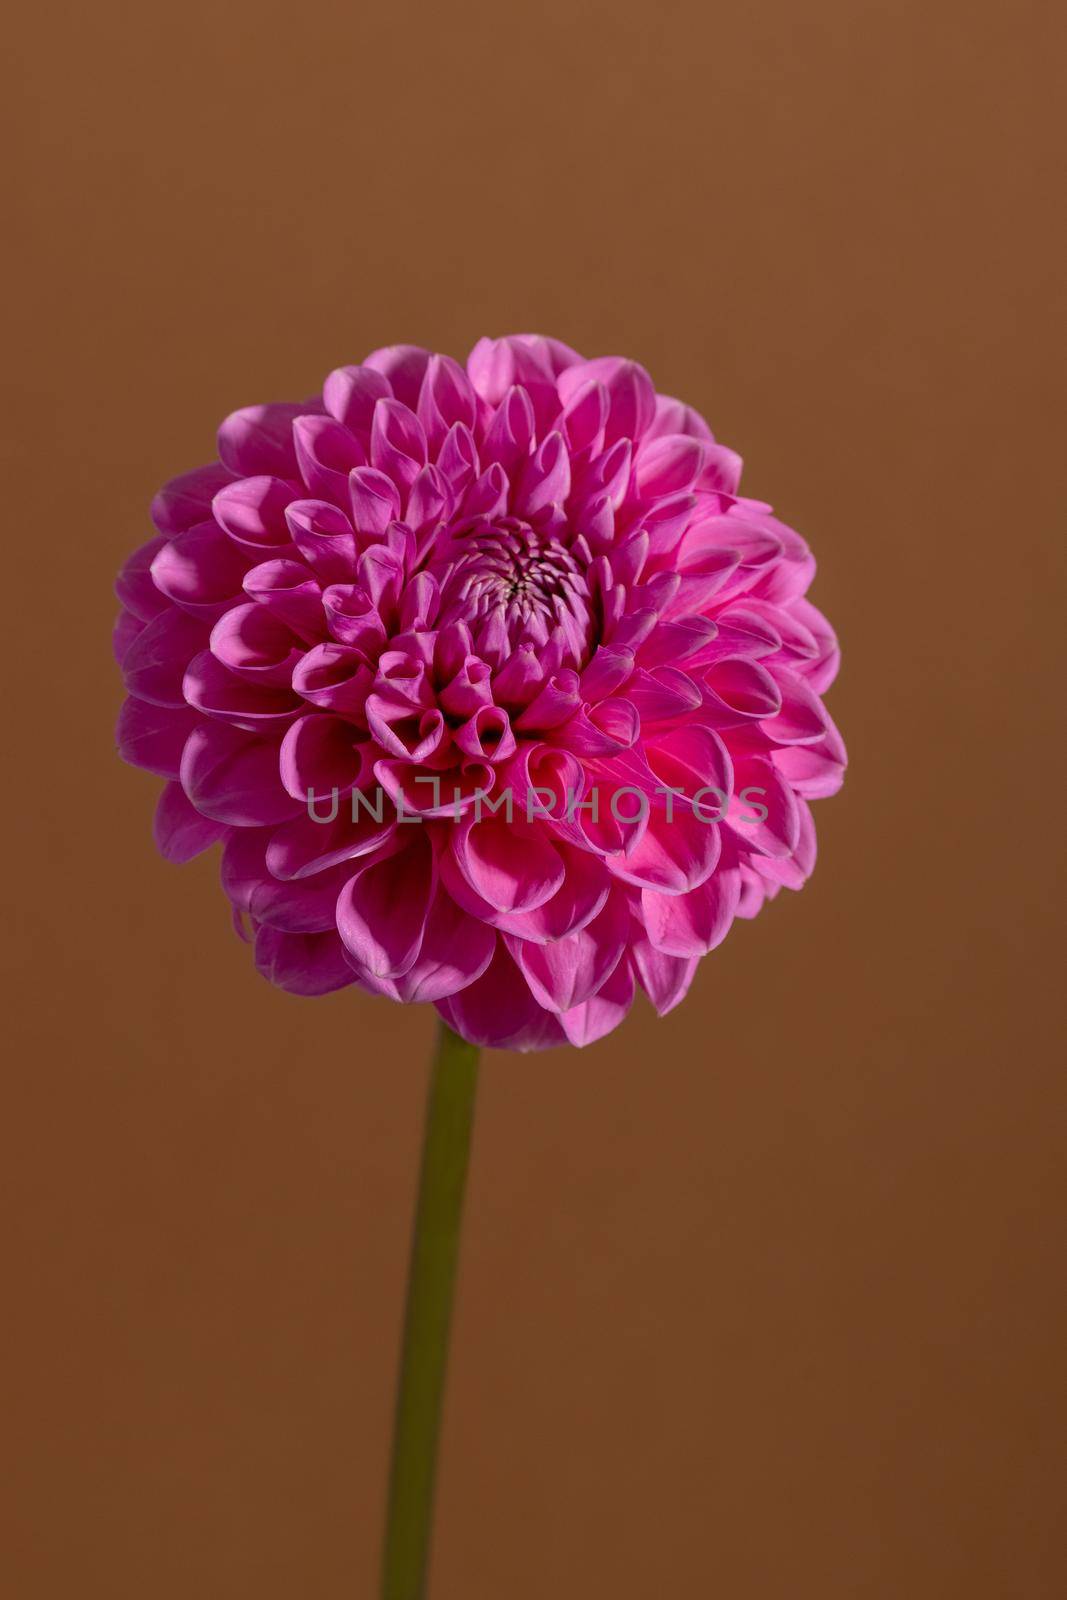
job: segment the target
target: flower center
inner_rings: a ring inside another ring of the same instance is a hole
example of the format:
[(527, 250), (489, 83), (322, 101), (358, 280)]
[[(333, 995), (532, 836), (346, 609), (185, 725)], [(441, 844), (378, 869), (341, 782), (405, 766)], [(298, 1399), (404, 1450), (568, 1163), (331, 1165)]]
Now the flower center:
[(492, 524), (483, 524), (455, 541), (433, 569), (441, 586), (441, 622), (464, 621), (476, 639), (491, 624), (497, 631), (502, 624), (510, 648), (524, 644), (542, 648), (558, 627), (564, 632), (566, 664), (581, 666), (592, 651), (594, 616), (583, 560), (556, 538), (515, 519), (503, 519)]

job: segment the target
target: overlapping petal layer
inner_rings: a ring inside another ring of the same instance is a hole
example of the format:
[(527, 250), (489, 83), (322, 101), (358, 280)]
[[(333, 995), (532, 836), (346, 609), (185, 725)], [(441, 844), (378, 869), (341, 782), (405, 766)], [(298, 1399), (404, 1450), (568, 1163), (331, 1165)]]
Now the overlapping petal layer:
[(117, 731), (123, 756), (167, 779), (155, 822), (160, 850), (179, 861), (223, 840), (222, 883), (265, 977), (294, 992), (319, 995), (352, 983), (399, 1001), (429, 1001), (469, 1040), (520, 1049), (594, 1041), (620, 1023), (640, 986), (662, 1013), (683, 998), (699, 959), (783, 887), (800, 888), (815, 864), (810, 802), (840, 787), (846, 750), (821, 701), (839, 663), (833, 630), (806, 597), (815, 566), (804, 540), (739, 490), (740, 461), (688, 406), (657, 393), (642, 366), (620, 358), (584, 359), (558, 341), (527, 335), (480, 341), (464, 365), (411, 346), (390, 347), (332, 373), (310, 401), (243, 408), (221, 424), (217, 462), (168, 483), (152, 505), (157, 532), (120, 574), (116, 649), (129, 695)]

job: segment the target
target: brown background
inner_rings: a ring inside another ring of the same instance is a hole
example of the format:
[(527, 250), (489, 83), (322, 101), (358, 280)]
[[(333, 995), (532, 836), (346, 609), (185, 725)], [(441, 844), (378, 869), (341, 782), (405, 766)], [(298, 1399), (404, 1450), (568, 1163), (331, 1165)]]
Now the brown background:
[(268, 989), (231, 933), (212, 858), (178, 872), (155, 857), (149, 835), (155, 781), (112, 757), (117, 681), (107, 653), (113, 569), (147, 531), (147, 501), (162, 479), (210, 455), (215, 422), (235, 405), (308, 393), (329, 368), (396, 339), (463, 353), (480, 333), (530, 328), (644, 361), (661, 388), (690, 399), (748, 459), (747, 485), (811, 537), (822, 566), (814, 594), (841, 630), (846, 668), (830, 699), (854, 759), (845, 793), (817, 807), (822, 862), (805, 894), (784, 897), (704, 964), (687, 1004), (662, 1024), (645, 1011), (591, 1051), (487, 1059), (479, 1114), (444, 1445), (432, 1600), (719, 1595), (734, 1600), (1039, 1600), (1062, 1594), (1063, 1094), (1054, 1041), (1061, 986), (1055, 951), (1064, 779), (1056, 714), (1063, 659), (1062, 522), (1055, 517), (1055, 39), (1051, 5), (867, 3), (389, 7), (196, 3), (105, 4), (24, 15), (5, 89), (16, 270), (5, 349), (15, 444), (5, 472), (8, 820), (4, 836), (12, 992), (3, 1171), (7, 1255), (4, 1593), (25, 1600), (371, 1596), (381, 1520), (393, 1377), (431, 1016), (348, 993), (313, 1004)]

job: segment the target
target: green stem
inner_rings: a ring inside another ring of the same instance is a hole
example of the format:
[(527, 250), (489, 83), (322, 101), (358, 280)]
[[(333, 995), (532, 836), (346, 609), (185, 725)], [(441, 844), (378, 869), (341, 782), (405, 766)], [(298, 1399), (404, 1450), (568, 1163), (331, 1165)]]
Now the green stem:
[(418, 1199), (415, 1218), (394, 1432), (391, 1477), (382, 1571), (382, 1600), (423, 1600), (431, 1532), (433, 1490), (463, 1201), (473, 1120), (479, 1052), (441, 1022), (429, 1088)]

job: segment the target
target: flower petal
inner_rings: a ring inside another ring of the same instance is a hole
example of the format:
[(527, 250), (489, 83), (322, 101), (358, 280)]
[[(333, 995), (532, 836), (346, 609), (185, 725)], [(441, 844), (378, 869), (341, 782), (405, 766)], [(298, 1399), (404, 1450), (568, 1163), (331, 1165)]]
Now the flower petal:
[(526, 979), (536, 1000), (547, 1009), (561, 1013), (582, 1005), (601, 989), (621, 959), (626, 947), (630, 921), (630, 912), (626, 895), (616, 887), (611, 893), (601, 911), (587, 925), (563, 938), (549, 943), (529, 943), (512, 935), (504, 935), (509, 950)]
[(207, 625), (179, 610), (168, 610), (150, 621), (132, 642), (122, 662), (123, 678), (129, 694), (157, 705), (177, 707), (187, 704), (182, 685), (186, 669), (191, 659), (207, 645), (208, 631)]
[(468, 817), (456, 827), (451, 840), (451, 848), (460, 873), (476, 894), (497, 910), (507, 912), (529, 911), (543, 904), (560, 888), (564, 878), (564, 866), (560, 854), (539, 829), (515, 818), (510, 824), (504, 816), (484, 816), (479, 818)]
[(438, 880), (431, 845), (423, 827), (412, 828), (402, 846), (356, 863), (356, 870), (342, 890), (337, 903), (337, 928), (353, 965), (373, 978), (398, 979), (410, 970), (419, 954)]
[(630, 958), (635, 976), (661, 1017), (678, 1005), (687, 993), (699, 961), (698, 955), (683, 957), (669, 955), (659, 950), (646, 938), (633, 941)]
[(116, 735), (120, 756), (129, 763), (168, 778), (178, 778), (182, 752), (188, 736), (201, 719), (192, 708), (159, 706), (130, 696), (124, 703), (117, 722)]
[(740, 894), (740, 875), (736, 867), (721, 866), (703, 883), (682, 895), (668, 895), (645, 889), (641, 895), (642, 917), (651, 947), (668, 956), (690, 958), (708, 953), (725, 939), (736, 913)]
[(206, 817), (193, 807), (179, 783), (171, 780), (163, 789), (156, 809), (153, 832), (157, 847), (166, 860), (180, 864), (194, 858), (222, 838), (227, 831), (224, 824)]
[(571, 1045), (582, 1047), (595, 1042), (614, 1030), (625, 1018), (633, 1001), (634, 991), (634, 979), (628, 963), (620, 963), (596, 994), (584, 1003), (564, 1013), (559, 1020)]
[(478, 1046), (525, 1051), (540, 1049), (567, 1042), (560, 1019), (537, 1004), (518, 968), (500, 940), (490, 965), (481, 977), (458, 993), (437, 1003), (437, 1010), (449, 1026), (469, 1042)]
[(255, 962), (257, 970), (273, 984), (292, 993), (309, 996), (325, 995), (356, 982), (356, 975), (346, 958), (343, 945), (336, 931), (305, 934), (285, 932), (263, 924), (255, 932)]
[(230, 414), (221, 425), (218, 434), (218, 452), (222, 462), (231, 472), (243, 477), (267, 474), (293, 479), (297, 473), (296, 453), (293, 441), (293, 422), (308, 409), (298, 404), (267, 404), (242, 408)]
[(189, 736), (183, 752), (180, 771), (182, 787), (197, 810), (214, 820), (241, 827), (280, 823), (300, 813), (301, 804), (286, 793), (279, 778), (277, 745), (225, 724), (215, 723), (198, 725)]

